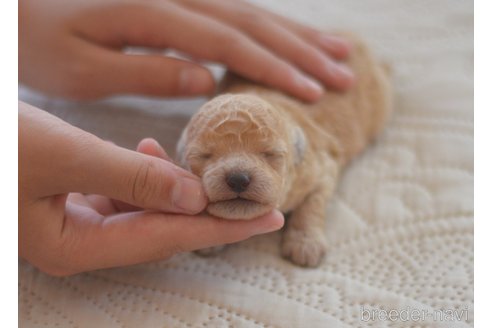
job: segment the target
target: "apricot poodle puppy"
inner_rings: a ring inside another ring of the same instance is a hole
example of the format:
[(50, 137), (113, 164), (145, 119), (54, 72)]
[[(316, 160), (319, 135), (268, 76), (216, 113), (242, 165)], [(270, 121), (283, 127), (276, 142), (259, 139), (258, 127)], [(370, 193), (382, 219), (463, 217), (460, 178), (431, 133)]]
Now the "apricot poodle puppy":
[[(275, 90), (253, 84), (230, 75), (222, 94), (207, 102), (192, 118), (184, 131), (178, 144), (178, 162), (202, 178), (205, 190), (210, 202), (206, 210), (212, 215), (226, 219), (250, 219), (266, 213), (275, 208), (290, 214), (282, 241), (282, 255), (298, 265), (312, 267), (319, 265), (327, 249), (327, 238), (325, 233), (326, 209), (330, 198), (334, 191), (340, 171), (351, 159), (363, 150), (382, 128), (388, 117), (392, 106), (390, 84), (386, 67), (374, 59), (366, 45), (355, 37), (349, 36), (355, 47), (348, 64), (356, 74), (357, 82), (351, 90), (345, 93), (328, 90), (321, 100), (314, 104), (306, 104)], [(201, 251), (206, 255), (218, 249)]]

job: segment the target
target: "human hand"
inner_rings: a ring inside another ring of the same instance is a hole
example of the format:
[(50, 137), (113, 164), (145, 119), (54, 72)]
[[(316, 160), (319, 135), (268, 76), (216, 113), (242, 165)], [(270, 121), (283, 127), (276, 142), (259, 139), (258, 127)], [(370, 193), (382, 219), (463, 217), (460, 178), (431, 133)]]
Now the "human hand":
[(318, 81), (327, 86), (342, 90), (349, 88), (354, 80), (351, 70), (336, 61), (346, 58), (350, 51), (350, 44), (345, 40), (299, 24), (243, 1), (217, 0), (175, 0), (131, 1), (115, 0), (104, 1), (88, 0), (63, 1), (59, 0), (22, 0), (19, 4), (19, 76), (22, 83), (49, 94), (78, 99), (91, 99), (116, 94), (142, 94), (156, 96), (190, 96), (211, 93), (214, 89), (214, 81), (210, 73), (197, 62), (181, 60), (157, 55), (131, 55), (123, 53), (126, 46), (138, 46), (157, 49), (174, 48), (197, 59), (223, 63), (232, 71), (247, 78), (279, 89), (307, 101), (317, 100), (323, 94), (323, 88)]
[(133, 264), (167, 258), (178, 252), (193, 250), (240, 241), (254, 235), (279, 229), (283, 224), (283, 216), (276, 211), (251, 221), (233, 221), (217, 219), (207, 215), (193, 215), (204, 209), (207, 202), (199, 178), (167, 161), (167, 155), (155, 141), (146, 139), (139, 144), (138, 153), (118, 147), (70, 125), (51, 115), (21, 102), (19, 108), (19, 255), (42, 270), (53, 275), (62, 276), (96, 269)]

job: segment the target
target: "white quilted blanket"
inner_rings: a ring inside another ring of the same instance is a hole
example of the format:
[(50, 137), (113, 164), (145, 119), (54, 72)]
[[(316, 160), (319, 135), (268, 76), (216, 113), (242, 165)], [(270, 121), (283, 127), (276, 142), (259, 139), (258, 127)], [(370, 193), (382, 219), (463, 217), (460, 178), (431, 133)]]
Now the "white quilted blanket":
[[(229, 248), (218, 257), (204, 259), (191, 254), (182, 254), (169, 261), (82, 274), (68, 278), (54, 278), (41, 273), (21, 260), (19, 266), (19, 318), (22, 327), (364, 327), (473, 327), (473, 2), (461, 0), (366, 0), (310, 1), (260, 1), (264, 5), (283, 14), (320, 27), (354, 30), (366, 38), (378, 54), (392, 64), (395, 73), (396, 111), (388, 127), (375, 144), (350, 166), (344, 175), (335, 197), (329, 205), (328, 230), (330, 245), (325, 262), (317, 269), (298, 268), (279, 258), (279, 233), (254, 238)], [(133, 148), (143, 136), (154, 136), (170, 150), (187, 118), (203, 101), (162, 101), (127, 97), (89, 104), (68, 103), (45, 98), (21, 88), (21, 98), (51, 111), (70, 122), (105, 138)]]

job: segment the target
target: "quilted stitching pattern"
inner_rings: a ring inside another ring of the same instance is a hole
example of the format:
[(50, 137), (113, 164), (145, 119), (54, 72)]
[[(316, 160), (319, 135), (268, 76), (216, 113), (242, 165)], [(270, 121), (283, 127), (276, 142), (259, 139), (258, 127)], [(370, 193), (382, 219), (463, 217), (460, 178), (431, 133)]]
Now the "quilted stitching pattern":
[[(355, 327), (473, 327), (473, 3), (468, 1), (416, 0), (272, 1), (260, 1), (276, 11), (321, 26), (355, 30), (368, 39), (378, 53), (392, 64), (395, 73), (396, 111), (386, 131), (344, 174), (336, 196), (329, 205), (328, 232), (331, 247), (325, 261), (319, 269), (304, 269), (293, 266), (279, 257), (279, 233), (257, 237), (230, 247), (218, 257), (203, 259), (190, 254), (182, 254), (168, 261), (120, 269), (106, 270), (60, 279), (44, 275), (23, 261), (19, 265), (19, 317), (23, 327), (53, 326), (70, 327)], [(126, 98), (93, 104), (81, 109), (72, 104), (46, 99), (21, 89), (22, 97), (54, 112), (69, 121), (99, 135), (132, 147), (140, 137), (151, 134), (167, 142), (179, 132), (170, 116), (184, 110), (188, 113), (201, 102), (167, 102)], [(369, 321), (361, 320), (361, 308), (370, 309), (467, 310), (467, 320), (453, 321)], [(118, 108), (118, 124), (106, 124), (113, 116), (99, 107)], [(162, 106), (171, 110), (163, 113)]]

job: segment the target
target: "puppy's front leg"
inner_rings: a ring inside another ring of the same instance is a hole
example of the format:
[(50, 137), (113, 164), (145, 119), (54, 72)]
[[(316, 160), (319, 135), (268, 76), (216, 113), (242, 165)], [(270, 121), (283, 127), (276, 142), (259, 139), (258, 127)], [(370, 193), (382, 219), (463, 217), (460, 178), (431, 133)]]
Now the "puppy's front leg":
[(323, 183), (308, 195), (303, 203), (293, 211), (283, 235), (282, 246), (282, 255), (290, 260), (295, 264), (308, 267), (315, 267), (320, 264), (327, 250), (327, 239), (325, 230), (326, 212), (327, 204), (333, 189), (331, 186), (333, 182), (327, 184)]

